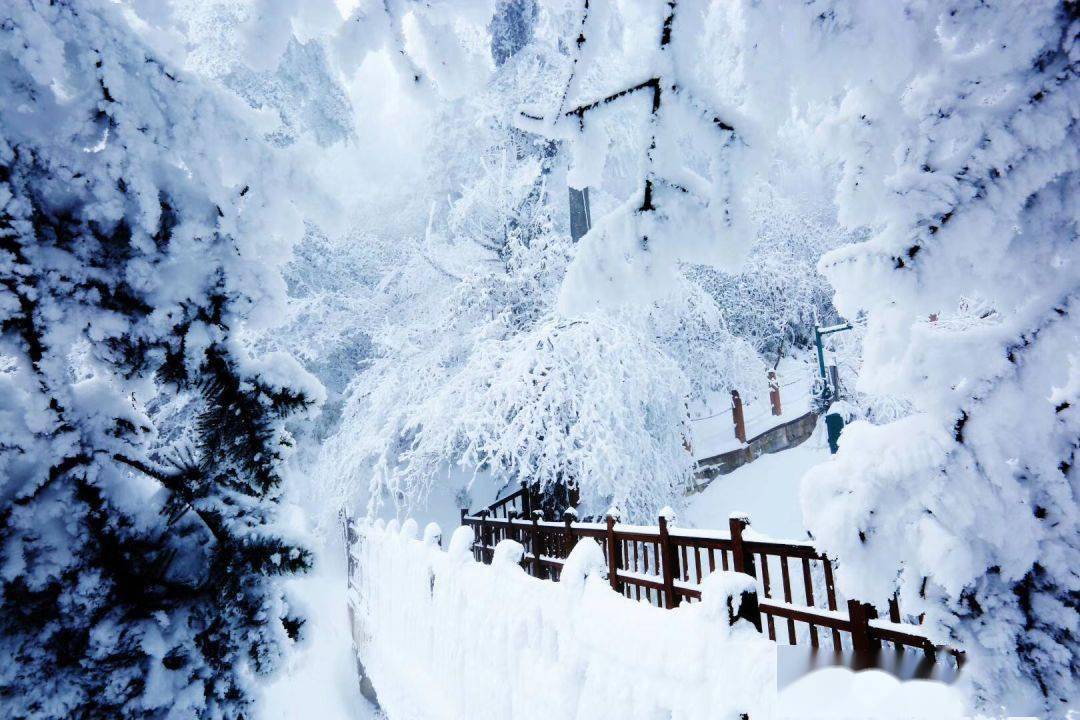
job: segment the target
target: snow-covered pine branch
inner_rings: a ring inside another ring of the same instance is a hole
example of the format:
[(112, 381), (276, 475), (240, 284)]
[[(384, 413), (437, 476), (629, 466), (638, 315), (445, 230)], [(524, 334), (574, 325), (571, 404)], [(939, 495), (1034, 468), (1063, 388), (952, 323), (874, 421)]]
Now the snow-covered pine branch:
[[(323, 397), (319, 383), (285, 355), (252, 358), (237, 330), (281, 311), (285, 289), (277, 268), (302, 226), (290, 203), (270, 199), (268, 189), (283, 185), (268, 147), (254, 139), (241, 107), (174, 66), (139, 35), (147, 29), (114, 2), (38, 3), (8, 2), (0, 28), (0, 372), (0, 677), (0, 713), (7, 717), (238, 717), (247, 714), (257, 676), (271, 673), (305, 621), (289, 605), (277, 576), (305, 571), (312, 559), (298, 530), (283, 526), (278, 507), (282, 465), (293, 444), (284, 419), (307, 415)], [(176, 415), (160, 411), (164, 406), (187, 406)]]

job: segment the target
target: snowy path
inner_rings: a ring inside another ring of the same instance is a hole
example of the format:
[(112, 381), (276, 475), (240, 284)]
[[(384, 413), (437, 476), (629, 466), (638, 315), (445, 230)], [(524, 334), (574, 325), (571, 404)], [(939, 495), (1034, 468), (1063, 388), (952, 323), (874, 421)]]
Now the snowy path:
[(344, 547), (335, 535), (321, 554), (316, 569), (311, 575), (289, 581), (287, 587), (291, 599), (303, 605), (307, 622), (304, 629), (306, 636), (305, 646), (289, 658), (287, 665), (264, 691), (259, 699), (257, 717), (266, 720), (297, 720), (305, 718), (316, 720), (383, 720), (384, 716), (373, 708), (360, 694), (346, 607), (346, 575)]
[(688, 496), (680, 523), (686, 526), (712, 529), (726, 528), (729, 516), (733, 511), (745, 512), (751, 519), (753, 528), (772, 537), (794, 540), (804, 539), (806, 534), (799, 502), (799, 489), (802, 476), (810, 468), (831, 458), (821, 432), (816, 430), (814, 435), (804, 443), (792, 449), (773, 454), (766, 454), (726, 475), (715, 478), (703, 492)]

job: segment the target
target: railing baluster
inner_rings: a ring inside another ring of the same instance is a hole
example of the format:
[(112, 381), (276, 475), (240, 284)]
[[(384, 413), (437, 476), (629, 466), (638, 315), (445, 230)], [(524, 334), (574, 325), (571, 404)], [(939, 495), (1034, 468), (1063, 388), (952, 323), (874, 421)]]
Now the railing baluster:
[[(640, 542), (635, 541), (632, 543), (633, 549), (633, 553), (634, 573), (640, 573), (639, 554), (639, 548)], [(641, 596), (641, 586), (635, 583), (636, 600), (640, 602)]]
[[(764, 553), (761, 553), (761, 576), (763, 584), (764, 595), (767, 599), (771, 598), (769, 575), (768, 558)], [(776, 641), (774, 619), (771, 614), (766, 614), (768, 633), (770, 640)]]
[[(804, 591), (806, 603), (809, 607), (815, 607), (812, 583), (810, 563), (808, 558), (804, 557), (801, 562), (804, 582)], [(819, 643), (817, 631), (817, 626), (811, 623), (809, 626), (811, 645), (815, 648), (819, 647)]]
[[(790, 604), (792, 600), (791, 586), (790, 581), (788, 563), (788, 557), (784, 555), (778, 555), (781, 566), (782, 582), (782, 586), (785, 602)], [(787, 621), (789, 638), (791, 645), (797, 645), (796, 634), (794, 621), (789, 617)]]
[[(827, 556), (822, 556), (826, 588), (826, 593), (828, 609), (833, 611), (837, 610), (837, 603), (831, 562)], [(834, 650), (838, 653), (842, 651), (842, 645), (839, 631), (833, 629), (832, 631)]]

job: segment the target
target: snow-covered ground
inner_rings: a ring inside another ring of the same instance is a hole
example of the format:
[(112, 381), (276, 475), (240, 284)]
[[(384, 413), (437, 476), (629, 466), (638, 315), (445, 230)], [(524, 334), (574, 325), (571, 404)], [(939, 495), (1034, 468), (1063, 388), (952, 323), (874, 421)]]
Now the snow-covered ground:
[(753, 528), (760, 532), (777, 538), (794, 540), (805, 539), (806, 532), (800, 507), (799, 490), (801, 478), (808, 469), (829, 459), (830, 455), (824, 434), (820, 426), (809, 439), (794, 448), (773, 454), (766, 454), (726, 475), (718, 476), (701, 492), (688, 497), (681, 518), (682, 524), (689, 527), (726, 529), (731, 512), (744, 512), (750, 517)]
[(304, 606), (306, 619), (304, 647), (289, 657), (287, 664), (264, 690), (258, 701), (257, 717), (266, 720), (379, 720), (384, 717), (360, 694), (357, 673), (347, 615), (345, 555), (341, 538), (331, 537), (325, 545), (314, 570), (310, 575), (290, 580), (287, 586), (290, 599)]
[(840, 667), (819, 670), (805, 676), (781, 691), (778, 696), (775, 720), (957, 720), (971, 716), (960, 693), (954, 688), (939, 682), (918, 680), (902, 681), (878, 670), (856, 672)]
[[(807, 359), (795, 358), (783, 358), (777, 370), (777, 377), (781, 387), (781, 405), (783, 413), (779, 416), (773, 416), (768, 394), (764, 393), (755, 398), (746, 394), (742, 397), (747, 440), (755, 437), (769, 429), (800, 417), (810, 410), (811, 388), (817, 368)], [(707, 402), (691, 409), (691, 426), (693, 455), (697, 461), (739, 448), (741, 444), (735, 437), (729, 395), (712, 394)]]

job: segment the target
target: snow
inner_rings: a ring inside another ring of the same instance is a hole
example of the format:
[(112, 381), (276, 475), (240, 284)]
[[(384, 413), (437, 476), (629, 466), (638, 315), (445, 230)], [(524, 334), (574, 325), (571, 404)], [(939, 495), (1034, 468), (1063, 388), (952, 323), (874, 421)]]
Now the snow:
[(776, 453), (766, 454), (728, 474), (715, 477), (705, 489), (686, 498), (681, 517), (685, 526), (709, 529), (726, 529), (729, 515), (737, 510), (745, 513), (750, 519), (752, 528), (775, 538), (797, 540), (806, 538), (806, 528), (799, 499), (801, 479), (807, 471), (829, 459), (829, 449), (821, 427), (810, 438), (796, 447)]
[(778, 696), (775, 720), (959, 720), (972, 717), (961, 695), (956, 689), (938, 682), (917, 680), (901, 681), (886, 673), (874, 670), (854, 672), (846, 668), (838, 667), (818, 670), (808, 674), (783, 689)]
[(513, 541), (500, 542), (493, 565), (474, 563), (469, 548), (472, 530), (460, 527), (452, 536), (449, 553), (412, 538), (392, 524), (364, 528), (357, 549), (359, 573), (355, 603), (363, 657), (390, 718), (527, 720), (531, 718), (668, 717), (688, 720), (748, 712), (751, 717), (769, 717), (775, 686), (775, 647), (744, 622), (727, 627), (727, 594), (745, 589), (745, 581), (721, 572), (706, 580), (704, 601), (667, 611), (614, 594), (603, 575), (605, 566), (600, 547), (590, 540), (579, 543), (566, 561), (560, 584), (528, 577), (516, 563), (522, 547)]
[(326, 543), (319, 555), (315, 571), (301, 579), (289, 581), (286, 585), (290, 598), (303, 609), (306, 620), (303, 630), (304, 639), (300, 648), (290, 656), (269, 685), (264, 687), (258, 699), (256, 717), (266, 720), (291, 720), (308, 717), (324, 720), (376, 720), (382, 717), (360, 693), (359, 684), (345, 603), (346, 575), (344, 544), (338, 539)]

